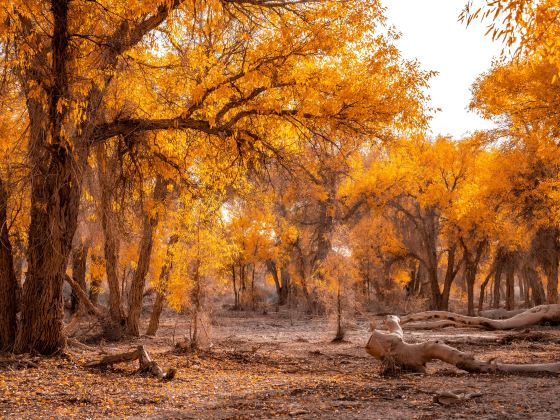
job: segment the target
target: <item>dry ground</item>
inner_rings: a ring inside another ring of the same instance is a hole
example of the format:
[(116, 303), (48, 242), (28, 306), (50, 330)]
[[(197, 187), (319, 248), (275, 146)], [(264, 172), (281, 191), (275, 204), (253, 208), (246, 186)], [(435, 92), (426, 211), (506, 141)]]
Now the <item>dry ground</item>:
[[(366, 353), (363, 347), (369, 336), (369, 319), (358, 320), (348, 334), (345, 343), (331, 344), (333, 326), (323, 318), (290, 319), (285, 312), (255, 315), (232, 312), (223, 312), (215, 317), (212, 328), (213, 346), (210, 351), (193, 354), (178, 354), (172, 351), (173, 343), (186, 333), (187, 325), (182, 317), (165, 314), (159, 337), (95, 346), (109, 352), (126, 350), (140, 343), (144, 344), (162, 367), (178, 367), (178, 376), (170, 383), (134, 374), (134, 366), (123, 365), (103, 371), (83, 368), (84, 362), (97, 358), (98, 352), (72, 350), (67, 357), (40, 359), (36, 368), (18, 369), (12, 365), (0, 367), (0, 415), (13, 418), (64, 417), (94, 418), (111, 417), (199, 419), (203, 418), (236, 419), (254, 418), (419, 419), (480, 418), (485, 419), (560, 418), (560, 378), (552, 376), (527, 376), (475, 375), (462, 372), (439, 363), (431, 364), (427, 375), (402, 374), (397, 377), (382, 376), (379, 363)], [(495, 357), (508, 362), (542, 362), (560, 359), (560, 329), (538, 327), (539, 334), (503, 340), (510, 333), (447, 329), (437, 333), (404, 331), (408, 340), (441, 339), (486, 359)], [(435, 393), (457, 389), (481, 393), (481, 397), (447, 407), (432, 401)]]

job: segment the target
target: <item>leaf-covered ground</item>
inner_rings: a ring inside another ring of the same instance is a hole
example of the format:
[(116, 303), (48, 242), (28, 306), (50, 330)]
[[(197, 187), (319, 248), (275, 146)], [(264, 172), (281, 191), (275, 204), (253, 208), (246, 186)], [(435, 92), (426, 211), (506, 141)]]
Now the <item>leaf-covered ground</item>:
[[(210, 351), (186, 354), (173, 352), (173, 343), (187, 333), (184, 319), (167, 316), (156, 339), (143, 337), (138, 340), (95, 346), (95, 351), (71, 349), (66, 357), (39, 359), (37, 367), (22, 369), (16, 365), (4, 363), (0, 370), (0, 416), (13, 418), (62, 417), (98, 418), (104, 417), (171, 418), (356, 418), (426, 419), (469, 418), (556, 418), (560, 412), (559, 379), (553, 376), (525, 376), (475, 375), (462, 372), (439, 363), (431, 364), (427, 375), (404, 374), (389, 377), (381, 374), (379, 363), (366, 354), (363, 346), (369, 335), (367, 319), (359, 320), (348, 334), (346, 343), (331, 344), (333, 327), (326, 319), (290, 319), (285, 313), (254, 316), (229, 312), (217, 316), (212, 327), (213, 345)], [(560, 358), (560, 330), (539, 326), (538, 333), (508, 332), (485, 332), (463, 329), (436, 332), (405, 332), (408, 340), (441, 339), (486, 359), (495, 357), (510, 362), (544, 362)], [(135, 365), (123, 365), (102, 371), (83, 368), (85, 362), (97, 358), (100, 352), (124, 351), (142, 342), (162, 367), (178, 367), (177, 377), (169, 383), (135, 374)], [(434, 402), (434, 394), (452, 390), (481, 393), (480, 397), (451, 405), (444, 405)]]

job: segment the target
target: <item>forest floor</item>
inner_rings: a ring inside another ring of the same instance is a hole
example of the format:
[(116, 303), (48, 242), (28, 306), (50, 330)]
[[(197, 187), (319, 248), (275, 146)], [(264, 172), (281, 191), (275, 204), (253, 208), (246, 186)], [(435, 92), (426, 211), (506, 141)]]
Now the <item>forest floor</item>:
[[(213, 345), (209, 351), (181, 354), (173, 350), (173, 344), (188, 333), (187, 323), (182, 316), (164, 313), (158, 337), (94, 345), (95, 351), (71, 349), (67, 356), (38, 359), (37, 367), (20, 369), (13, 365), (0, 366), (0, 416), (16, 418), (63, 418), (68, 417), (91, 418), (114, 417), (200, 419), (243, 419), (248, 418), (427, 419), (470, 418), (485, 419), (558, 418), (560, 411), (559, 378), (554, 376), (509, 376), (489, 374), (469, 374), (440, 363), (430, 363), (427, 374), (382, 375), (380, 363), (365, 352), (364, 346), (369, 336), (369, 320), (364, 318), (355, 322), (343, 343), (331, 343), (334, 326), (324, 318), (291, 318), (284, 312), (261, 315), (223, 311), (212, 322)], [(489, 332), (471, 329), (447, 329), (436, 332), (405, 330), (405, 339), (412, 342), (438, 339), (475, 354), (482, 359), (496, 358), (509, 362), (547, 362), (560, 358), (560, 330), (547, 327), (536, 327), (537, 333), (511, 332)], [(174, 380), (165, 382), (135, 374), (136, 364), (125, 364), (104, 370), (84, 368), (86, 362), (98, 358), (101, 350), (109, 353), (127, 350), (142, 343), (163, 368), (175, 367), (179, 370)], [(438, 392), (460, 390), (481, 393), (479, 397), (452, 405), (441, 405), (432, 399)]]

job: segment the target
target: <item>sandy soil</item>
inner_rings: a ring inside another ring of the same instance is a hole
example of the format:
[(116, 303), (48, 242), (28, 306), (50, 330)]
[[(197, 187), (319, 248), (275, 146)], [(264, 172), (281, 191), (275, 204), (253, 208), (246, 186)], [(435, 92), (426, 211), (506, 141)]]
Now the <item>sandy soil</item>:
[[(430, 364), (427, 374), (382, 375), (380, 364), (369, 356), (363, 348), (369, 336), (369, 320), (365, 318), (355, 322), (343, 343), (331, 343), (334, 327), (324, 318), (291, 318), (284, 312), (263, 315), (223, 312), (215, 316), (212, 328), (213, 344), (210, 351), (184, 354), (173, 351), (173, 342), (187, 334), (187, 321), (179, 316), (165, 315), (157, 338), (144, 337), (116, 345), (102, 344), (93, 351), (72, 349), (67, 357), (40, 359), (36, 368), (22, 369), (6, 364), (0, 367), (0, 415), (10, 418), (67, 417), (91, 418), (114, 417), (199, 419), (204, 418), (231, 419), (259, 418), (420, 419), (478, 418), (487, 419), (560, 418), (559, 378), (554, 376), (534, 376), (472, 375), (439, 363)], [(560, 359), (560, 328), (538, 327), (536, 335), (519, 332), (490, 332), (467, 329), (447, 329), (437, 333), (404, 331), (407, 341), (441, 340), (473, 353), (483, 359), (496, 358), (510, 362), (544, 362)], [(135, 374), (133, 365), (123, 365), (105, 370), (85, 369), (84, 362), (97, 358), (99, 349), (106, 352), (123, 351), (143, 343), (162, 367), (178, 367), (177, 377), (170, 383)], [(481, 393), (481, 397), (449, 406), (434, 402), (433, 395), (450, 389)]]

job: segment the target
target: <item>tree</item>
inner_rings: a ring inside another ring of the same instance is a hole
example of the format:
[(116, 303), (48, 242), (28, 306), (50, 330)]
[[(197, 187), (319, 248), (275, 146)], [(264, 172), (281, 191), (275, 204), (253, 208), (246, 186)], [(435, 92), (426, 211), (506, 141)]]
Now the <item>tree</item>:
[[(16, 1), (1, 11), (3, 46), (9, 47), (7, 67), (16, 74), (20, 96), (25, 98), (31, 178), (31, 204), (28, 240), (28, 275), (23, 289), (21, 317), (15, 347), (16, 352), (36, 351), (48, 355), (64, 346), (62, 327), (62, 285), (77, 221), (84, 174), (92, 147), (115, 137), (150, 131), (184, 131), (206, 136), (215, 144), (258, 153), (274, 150), (283, 140), (271, 133), (308, 129), (319, 120), (350, 131), (373, 126), (368, 100), (376, 87), (371, 78), (343, 78), (344, 69), (364, 69), (369, 74), (388, 63), (381, 50), (391, 51), (384, 37), (370, 37), (383, 15), (379, 3), (297, 2), (223, 2), (143, 1), (131, 2), (113, 1), (101, 7), (93, 3), (52, 0), (39, 3)], [(340, 86), (334, 93), (325, 94), (327, 86)], [(185, 83), (165, 84), (165, 80), (181, 80)], [(410, 97), (411, 107), (418, 103), (416, 97)], [(219, 34), (220, 43), (214, 43), (214, 34)]]

